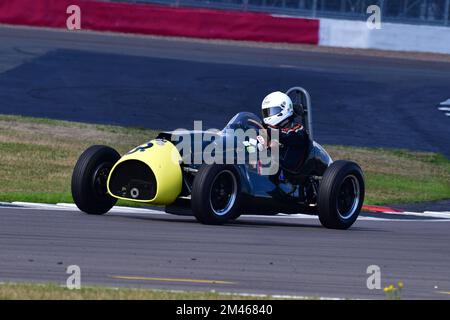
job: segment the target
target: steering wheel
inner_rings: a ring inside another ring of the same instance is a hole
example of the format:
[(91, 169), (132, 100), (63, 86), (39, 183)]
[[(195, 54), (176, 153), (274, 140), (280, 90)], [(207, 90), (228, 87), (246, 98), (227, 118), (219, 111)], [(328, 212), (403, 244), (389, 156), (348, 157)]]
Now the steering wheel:
[(252, 124), (257, 126), (260, 129), (265, 129), (263, 125), (259, 122), (255, 120), (251, 119), (248, 119), (248, 122)]

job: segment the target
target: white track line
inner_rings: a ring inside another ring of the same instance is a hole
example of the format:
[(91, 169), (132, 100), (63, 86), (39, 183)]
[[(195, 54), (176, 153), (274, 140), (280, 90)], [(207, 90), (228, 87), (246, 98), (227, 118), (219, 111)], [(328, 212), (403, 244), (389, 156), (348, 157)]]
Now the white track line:
[[(362, 216), (360, 215), (357, 220), (360, 221), (370, 221), (387, 222), (385, 221), (392, 222), (398, 222), (411, 221), (415, 222), (420, 221), (431, 221), (429, 222), (438, 221), (450, 221), (450, 217), (441, 217), (443, 216), (436, 217), (432, 217), (438, 219), (409, 219), (411, 220), (396, 218), (389, 218)], [(241, 218), (255, 218), (259, 219), (263, 218), (272, 219), (276, 218), (277, 219), (313, 219), (318, 220), (318, 216), (311, 215), (295, 214), (286, 215), (284, 214), (280, 214), (275, 216), (253, 215), (242, 215)], [(421, 213), (416, 213), (416, 215), (425, 218), (430, 218), (431, 216)], [(401, 215), (406, 216), (410, 216), (413, 214), (402, 214)]]
[[(283, 214), (281, 213), (277, 215), (243, 215), (240, 217), (245, 218), (255, 218), (262, 219), (260, 218), (275, 219), (273, 218), (280, 219), (312, 219), (317, 220), (318, 216), (313, 215), (299, 214)], [(376, 221), (390, 221), (394, 219), (379, 218), (375, 217), (373, 217), (359, 216), (357, 220)]]
[[(426, 211), (424, 212), (402, 212), (391, 214), (390, 218), (376, 217), (360, 216), (357, 220), (368, 221), (444, 221), (450, 221), (450, 211), (437, 212), (433, 211)], [(61, 211), (78, 212), (79, 210), (75, 204), (66, 203), (50, 204), (39, 203), (19, 202), (14, 202), (10, 203), (0, 202), (0, 205), (11, 206), (10, 208), (19, 209), (36, 209), (56, 211)], [(313, 219), (318, 220), (317, 216), (301, 214), (280, 214), (276, 215), (243, 215), (242, 218), (273, 219)], [(165, 215), (165, 211), (143, 208), (139, 208), (116, 206), (110, 212), (117, 213), (142, 214), (148, 214)], [(420, 219), (408, 220), (396, 218), (393, 216), (414, 216), (426, 218), (436, 218), (440, 220), (430, 220)]]
[[(14, 202), (10, 204), (17, 205), (16, 209), (38, 209), (56, 211), (61, 211), (78, 212), (79, 210), (75, 204), (63, 203), (59, 203), (55, 205), (51, 204), (32, 203), (22, 202)], [(273, 219), (311, 219), (316, 220), (319, 218), (313, 215), (299, 214), (279, 214), (277, 215), (243, 215), (242, 218)], [(166, 213), (162, 211), (151, 209), (136, 208), (130, 207), (115, 206), (114, 208), (109, 211), (112, 213), (118, 213), (141, 214), (165, 215)], [(357, 220), (384, 221), (390, 221), (394, 219), (389, 219), (373, 217), (368, 217), (360, 216)]]
[(405, 212), (405, 214), (410, 215), (426, 217), (442, 218), (446, 219), (450, 219), (450, 212), (440, 212), (426, 211), (422, 213), (410, 212)]
[(440, 105), (450, 105), (450, 99), (447, 99), (447, 100), (440, 103)]
[(19, 208), (28, 208), (37, 209), (56, 210), (61, 210), (70, 211), (73, 209), (65, 208), (63, 206), (63, 208), (56, 206), (58, 205), (50, 204), (37, 203), (19, 202), (13, 202), (10, 204), (17, 206), (19, 206)]
[[(113, 212), (117, 212), (138, 213), (144, 213), (161, 214), (165, 214), (165, 212), (163, 211), (156, 210), (152, 209), (136, 208), (130, 207), (116, 206), (110, 211)], [(63, 203), (58, 203), (55, 205), (59, 208), (62, 208), (71, 209), (74, 211), (79, 211), (75, 204)]]
[[(438, 107), (438, 110), (445, 112), (445, 115), (449, 117), (450, 117), (450, 107)], [(441, 106), (450, 106), (450, 99), (447, 99), (447, 100), (440, 103)]]

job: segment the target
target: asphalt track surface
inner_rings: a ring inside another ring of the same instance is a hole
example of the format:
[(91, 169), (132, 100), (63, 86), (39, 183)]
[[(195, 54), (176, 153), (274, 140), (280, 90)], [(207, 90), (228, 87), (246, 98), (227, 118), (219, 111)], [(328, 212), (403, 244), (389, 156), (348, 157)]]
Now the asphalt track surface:
[(89, 216), (74, 210), (1, 207), (0, 212), (0, 281), (54, 282), (64, 285), (67, 279), (66, 268), (70, 265), (80, 265), (82, 285), (103, 285), (114, 287), (122, 286), (195, 291), (213, 290), (227, 292), (337, 298), (385, 298), (383, 290), (367, 290), (367, 266), (379, 265), (383, 287), (400, 280), (406, 283), (402, 298), (449, 299), (450, 295), (449, 215), (447, 219), (385, 215), (383, 221), (369, 220), (381, 215), (367, 213), (349, 230), (343, 231), (324, 229), (316, 218), (264, 217), (246, 216), (224, 226), (208, 226), (197, 223), (193, 217), (180, 217), (161, 213), (140, 213), (117, 210), (104, 216)]
[(450, 62), (428, 62), (376, 57), (357, 56), (205, 43), (141, 37), (4, 27), (0, 27), (0, 113), (16, 114), (100, 123), (147, 127), (160, 129), (193, 128), (193, 120), (204, 120), (204, 128), (221, 128), (239, 110), (259, 112), (261, 100), (269, 92), (300, 85), (308, 89), (313, 98), (315, 139), (320, 143), (403, 148), (418, 150), (438, 151), (450, 156), (450, 118), (436, 108), (439, 103), (450, 98)]
[[(313, 97), (315, 139), (321, 143), (391, 147), (438, 151), (450, 156), (450, 119), (435, 107), (450, 96), (450, 64), (246, 47), (139, 37), (0, 27), (0, 113), (47, 117), (61, 119), (166, 129), (191, 128), (193, 120), (204, 120), (205, 127), (220, 127), (235, 113), (242, 110), (258, 112), (261, 98), (270, 91), (301, 84), (310, 91)], [(203, 226), (190, 217), (119, 212), (99, 217), (63, 210), (4, 208), (0, 209), (0, 281), (28, 281), (65, 283), (67, 265), (77, 264), (82, 268), (82, 283), (89, 284), (176, 289), (354, 298), (384, 298), (380, 290), (368, 290), (366, 268), (374, 264), (381, 267), (383, 286), (401, 280), (405, 283), (404, 298), (450, 298), (450, 244), (449, 220), (408, 218), (383, 221), (360, 220), (348, 231), (327, 230), (321, 227), (317, 219), (246, 217), (225, 226)]]

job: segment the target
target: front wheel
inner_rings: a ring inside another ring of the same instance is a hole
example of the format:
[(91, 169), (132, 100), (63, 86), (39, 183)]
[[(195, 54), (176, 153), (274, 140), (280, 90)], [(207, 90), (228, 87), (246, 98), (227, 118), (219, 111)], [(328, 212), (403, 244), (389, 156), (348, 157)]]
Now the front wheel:
[(319, 187), (318, 204), (318, 209), (319, 219), (322, 225), (327, 228), (338, 229), (348, 229), (356, 220), (359, 214), (364, 201), (365, 187), (363, 174), (361, 169), (355, 162), (341, 160), (333, 163), (326, 170)]
[(73, 200), (80, 210), (88, 214), (99, 215), (107, 213), (116, 203), (117, 199), (109, 195), (107, 191), (107, 180), (110, 172), (113, 166), (121, 157), (116, 150), (106, 146), (94, 145), (87, 149), (80, 157), (75, 166), (72, 176), (71, 187)]
[(219, 165), (203, 165), (199, 170), (194, 179), (191, 197), (191, 204), (192, 210), (197, 220), (205, 224), (221, 224), (239, 217), (240, 187), (239, 175), (235, 167), (231, 165)]

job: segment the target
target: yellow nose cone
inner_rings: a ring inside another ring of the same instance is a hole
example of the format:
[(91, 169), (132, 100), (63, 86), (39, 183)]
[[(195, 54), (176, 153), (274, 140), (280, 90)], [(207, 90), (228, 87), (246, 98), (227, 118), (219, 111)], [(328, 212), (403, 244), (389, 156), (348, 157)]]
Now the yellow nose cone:
[(182, 186), (182, 171), (180, 165), (182, 159), (177, 149), (171, 142), (159, 139), (151, 141), (132, 150), (121, 158), (114, 166), (111, 171), (108, 178), (108, 194), (119, 199), (155, 204), (156, 205), (166, 205), (172, 203), (178, 197), (181, 192)]

